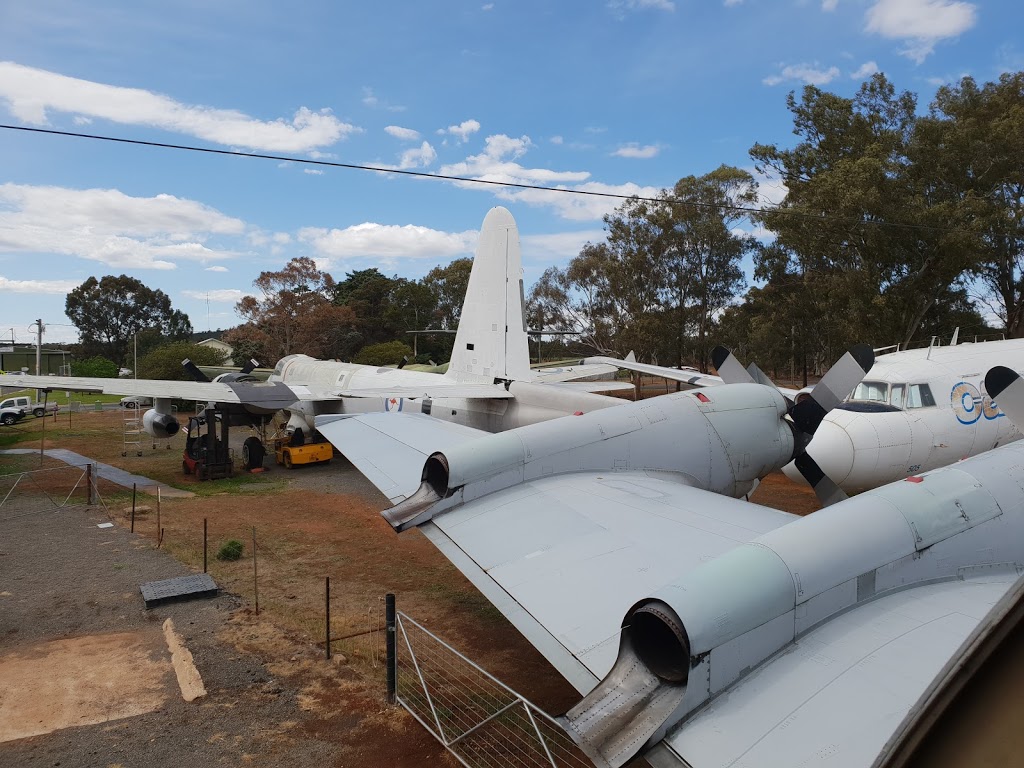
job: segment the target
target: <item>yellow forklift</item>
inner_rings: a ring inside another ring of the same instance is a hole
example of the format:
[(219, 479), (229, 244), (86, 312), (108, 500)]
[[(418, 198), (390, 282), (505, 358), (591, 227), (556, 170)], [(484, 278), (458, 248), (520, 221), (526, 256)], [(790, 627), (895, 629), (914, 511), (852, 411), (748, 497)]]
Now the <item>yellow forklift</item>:
[(295, 429), (290, 435), (286, 434), (275, 437), (273, 441), (276, 463), (290, 469), (296, 466), (319, 463), (328, 464), (333, 457), (333, 446), (328, 442), (322, 440), (306, 442), (303, 429)]

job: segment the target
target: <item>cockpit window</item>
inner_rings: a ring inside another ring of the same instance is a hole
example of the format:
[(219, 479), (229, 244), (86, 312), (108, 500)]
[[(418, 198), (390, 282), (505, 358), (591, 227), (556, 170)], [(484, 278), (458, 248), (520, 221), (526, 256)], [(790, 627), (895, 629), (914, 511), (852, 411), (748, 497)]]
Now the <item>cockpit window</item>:
[(911, 384), (909, 388), (905, 407), (909, 409), (935, 406), (935, 401), (928, 384)]
[(900, 409), (904, 408), (904, 397), (906, 388), (904, 384), (893, 384), (891, 388), (889, 401), (890, 405)]
[(299, 355), (288, 355), (279, 360), (275, 367), (272, 375), (276, 377), (281, 377), (284, 369), (289, 362)]
[(870, 381), (862, 381), (857, 387), (850, 399), (854, 401), (869, 401), (885, 403), (889, 402), (888, 392), (889, 388), (888, 383), (884, 382)]

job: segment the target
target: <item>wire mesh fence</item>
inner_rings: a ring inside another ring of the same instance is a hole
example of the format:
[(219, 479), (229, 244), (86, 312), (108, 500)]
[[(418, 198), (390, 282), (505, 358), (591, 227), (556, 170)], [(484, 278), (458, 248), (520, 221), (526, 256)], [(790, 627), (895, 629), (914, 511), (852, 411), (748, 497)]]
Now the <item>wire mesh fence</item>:
[(28, 515), (56, 511), (64, 508), (102, 503), (91, 465), (62, 465), (56, 467), (17, 472), (0, 475), (0, 521)]
[(500, 766), (550, 768), (592, 768), (592, 764), (556, 721), (409, 617), (399, 611), (397, 618), (396, 643), (397, 700), (467, 768), (486, 768)]

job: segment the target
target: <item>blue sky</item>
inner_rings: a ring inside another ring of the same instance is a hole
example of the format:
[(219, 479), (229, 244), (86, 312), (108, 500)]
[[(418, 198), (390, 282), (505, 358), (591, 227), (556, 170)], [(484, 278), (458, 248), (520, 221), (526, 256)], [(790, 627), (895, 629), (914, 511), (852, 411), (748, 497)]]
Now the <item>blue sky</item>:
[[(924, 110), (938, 85), (970, 74), (983, 83), (1024, 67), (1023, 8), (1019, 0), (962, 2), (951, 0), (494, 0), (490, 2), (289, 2), (184, 0), (176, 3), (37, 0), (0, 4), (0, 123), (626, 194), (652, 194), (689, 174), (701, 175), (724, 163), (752, 169), (747, 150), (756, 142), (792, 145), (792, 123), (784, 98), (808, 82), (848, 96), (874, 71), (884, 71), (899, 88), (917, 92)], [(376, 173), (136, 147), (0, 130), (0, 338), (33, 339), (29, 325), (41, 317), (47, 325), (46, 341), (74, 340), (76, 334), (63, 313), (65, 293), (91, 275), (128, 274), (166, 292), (198, 330), (237, 325), (233, 307), (261, 270), (277, 270), (294, 256), (311, 256), (336, 277), (370, 266), (413, 279), (474, 250), (476, 231), (490, 206), (506, 205), (519, 223), (528, 286), (551, 264), (565, 264), (584, 242), (602, 239), (602, 217), (616, 202), (555, 193), (514, 191)], [(786, 192), (770, 179), (761, 190), (772, 201)]]

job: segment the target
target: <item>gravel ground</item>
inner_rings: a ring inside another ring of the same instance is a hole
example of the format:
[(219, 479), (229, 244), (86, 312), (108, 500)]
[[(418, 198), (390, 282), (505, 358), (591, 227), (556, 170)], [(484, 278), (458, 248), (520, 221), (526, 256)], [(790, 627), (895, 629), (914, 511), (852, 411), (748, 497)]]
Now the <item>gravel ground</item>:
[(261, 659), (219, 639), (239, 603), (230, 595), (146, 609), (138, 591), (141, 583), (190, 573), (182, 564), (121, 528), (99, 529), (96, 524), (107, 521), (101, 511), (79, 507), (55, 513), (33, 514), (0, 521), (0, 659), (32, 654), (42, 641), (86, 635), (151, 630), (171, 616), (201, 671), (209, 696), (187, 704), (174, 690), (159, 710), (132, 718), (60, 730), (52, 733), (0, 744), (0, 766), (164, 766), (182, 768), (216, 765), (288, 766), (336, 763), (332, 743), (309, 734), (310, 714), (299, 705), (300, 686), (293, 680), (275, 679)]

